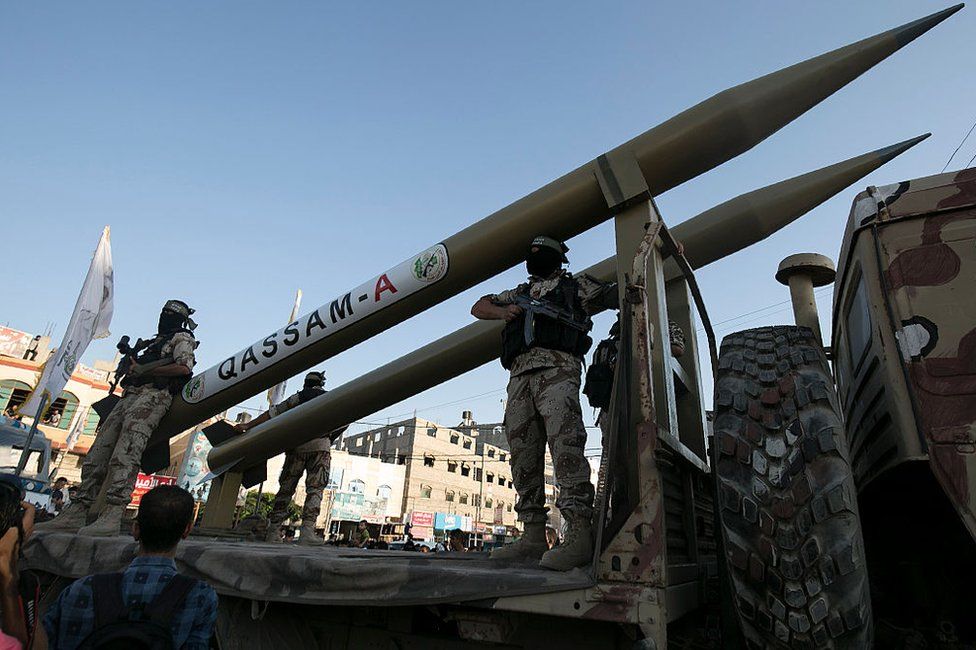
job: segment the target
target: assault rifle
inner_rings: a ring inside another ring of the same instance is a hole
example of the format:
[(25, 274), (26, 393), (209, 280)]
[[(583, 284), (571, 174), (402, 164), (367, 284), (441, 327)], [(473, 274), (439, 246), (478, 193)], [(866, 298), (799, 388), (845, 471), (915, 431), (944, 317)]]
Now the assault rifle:
[(586, 334), (589, 330), (586, 324), (576, 320), (571, 312), (556, 307), (549, 303), (542, 300), (522, 295), (517, 295), (512, 303), (521, 308), (525, 314), (523, 334), (526, 346), (531, 346), (535, 340), (535, 318), (540, 315), (557, 321), (571, 328)]
[[(115, 389), (122, 380), (131, 373), (133, 366), (136, 362), (137, 355), (147, 348), (154, 342), (155, 338), (147, 340), (138, 339), (134, 346), (130, 345), (130, 337), (126, 335), (121, 337), (116, 349), (123, 355), (118, 364), (114, 374), (107, 397), (92, 404), (93, 408), (99, 416), (100, 421), (104, 421), (120, 399), (115, 393)], [(139, 365), (142, 373), (156, 368), (173, 363), (173, 359), (170, 357)]]

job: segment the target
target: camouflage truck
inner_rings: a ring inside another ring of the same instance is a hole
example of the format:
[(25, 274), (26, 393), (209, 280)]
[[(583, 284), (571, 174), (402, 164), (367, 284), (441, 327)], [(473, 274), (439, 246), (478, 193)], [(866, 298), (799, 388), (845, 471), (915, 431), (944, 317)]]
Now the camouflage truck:
[(808, 327), (768, 327), (734, 333), (723, 340), (716, 387), (717, 470), (730, 573), (737, 590), (737, 605), (747, 636), (759, 629), (785, 630), (825, 621), (827, 634), (852, 626), (868, 631), (872, 614), (879, 647), (974, 647), (976, 626), (967, 597), (976, 583), (976, 486), (976, 168), (867, 189), (854, 199), (840, 252), (833, 301), (832, 348), (825, 351), (819, 342), (819, 325), (809, 286), (834, 281), (830, 260), (807, 254), (784, 259), (778, 278), (788, 270), (806, 277), (806, 291), (791, 282), (796, 320)]
[(879, 620), (878, 632), (896, 636), (903, 627), (943, 643), (976, 643), (976, 623), (968, 603), (976, 577), (976, 387), (976, 168), (879, 187), (870, 187), (854, 200), (838, 262), (838, 280), (835, 286), (832, 337), (835, 378), (850, 441), (851, 459), (859, 496), (872, 589)]

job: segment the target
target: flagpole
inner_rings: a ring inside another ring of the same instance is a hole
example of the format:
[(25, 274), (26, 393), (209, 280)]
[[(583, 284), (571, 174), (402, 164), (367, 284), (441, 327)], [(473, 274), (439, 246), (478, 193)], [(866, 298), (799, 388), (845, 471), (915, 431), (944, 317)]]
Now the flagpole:
[(40, 420), (47, 404), (48, 396), (45, 392), (41, 397), (41, 403), (35, 415), (34, 420), (28, 432), (25, 445), (20, 457), (16, 470), (15, 475), (19, 477), (25, 468), (29, 457), (31, 444), (36, 434)]
[(113, 307), (114, 284), (111, 259), (110, 228), (106, 225), (97, 244), (61, 344), (57, 349), (57, 358), (48, 358), (44, 363), (36, 385), (18, 411), (25, 407), (29, 408), (39, 391), (39, 404), (16, 470), (16, 475), (20, 476), (26, 466), (29, 457), (31, 444), (37, 432), (40, 421), (49, 400), (53, 403), (70, 379), (79, 360), (92, 340), (108, 336)]

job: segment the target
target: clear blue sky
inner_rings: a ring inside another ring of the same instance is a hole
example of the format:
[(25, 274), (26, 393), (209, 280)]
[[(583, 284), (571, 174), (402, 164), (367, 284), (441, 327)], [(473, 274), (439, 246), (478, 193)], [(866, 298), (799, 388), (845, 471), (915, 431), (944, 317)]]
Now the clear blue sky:
[[(92, 344), (85, 361), (110, 356), (119, 334), (151, 335), (163, 300), (181, 297), (197, 309), (200, 370), (283, 325), (298, 286), (309, 310), (717, 91), (946, 7), (943, 2), (643, 2), (434, 3), (268, 3), (264, 2), (72, 3), (5, 3), (0, 13), (0, 213), (6, 280), (0, 322), (37, 333), (53, 320), (61, 337), (102, 225), (112, 225), (117, 297), (111, 339)], [(764, 243), (698, 272), (713, 320), (722, 321), (789, 298), (772, 277), (779, 259), (795, 251), (817, 251), (835, 257), (851, 199), (862, 186), (937, 173), (976, 117), (976, 93), (971, 77), (976, 16), (972, 7), (958, 14), (753, 150), (658, 198), (667, 221), (676, 223), (735, 195), (929, 130), (934, 137)], [(468, 322), (470, 304), (481, 294), (516, 284), (524, 275), (519, 268), (462, 294), (323, 364), (333, 387)], [(493, 363), (373, 416), (372, 421), (411, 412), (451, 425), (470, 407), (479, 421), (500, 420), (505, 373)], [(611, 254), (611, 226), (607, 224), (569, 242), (574, 269), (580, 269)], [(786, 308), (719, 326), (719, 332), (792, 318)], [(961, 167), (976, 153), (974, 136), (952, 164)]]

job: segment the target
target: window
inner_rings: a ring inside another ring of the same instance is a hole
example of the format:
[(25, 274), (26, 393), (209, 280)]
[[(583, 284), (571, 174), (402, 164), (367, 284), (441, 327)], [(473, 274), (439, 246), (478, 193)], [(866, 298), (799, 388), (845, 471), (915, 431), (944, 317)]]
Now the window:
[(424, 465), (427, 467), (434, 467), (434, 462), (435, 460), (433, 456), (426, 454), (424, 456)]
[(507, 458), (506, 453), (502, 452), (500, 452), (499, 455), (499, 460), (502, 461), (506, 461)]
[(89, 409), (83, 431), (82, 430), (83, 435), (87, 435), (94, 436), (96, 432), (96, 429), (99, 423), (99, 416), (93, 409)]
[(512, 512), (513, 508), (511, 503), (509, 503), (508, 505), (507, 503), (506, 510), (508, 512)]
[(452, 473), (456, 473), (457, 471), (457, 467), (458, 465), (456, 461), (448, 460), (447, 463), (447, 467), (448, 471)]
[(447, 490), (446, 493), (446, 501), (449, 502), (454, 502), (455, 500), (455, 492), (451, 490)]
[(69, 430), (73, 422), (79, 404), (79, 400), (74, 394), (64, 390), (56, 401), (51, 404), (42, 419), (42, 423), (63, 430)]
[(870, 347), (872, 327), (870, 309), (864, 285), (863, 278), (861, 278), (849, 305), (846, 317), (847, 323), (848, 352), (850, 356), (850, 366), (856, 373)]
[(392, 489), (389, 485), (383, 485), (378, 488), (377, 492), (377, 496), (382, 499), (389, 500), (390, 496), (391, 498)]
[(362, 447), (364, 443), (364, 437), (359, 437), (356, 442), (356, 446)]
[(485, 499), (485, 505), (488, 509), (489, 508), (493, 507), (493, 501), (491, 497), (489, 497)]
[(498, 485), (503, 486), (504, 486), (506, 481), (504, 477), (499, 475), (498, 480)]
[(462, 462), (461, 465), (461, 475), (465, 477), (471, 476), (470, 475), (470, 466), (466, 463)]
[(507, 483), (507, 487), (508, 489), (512, 489), (513, 488), (513, 484), (511, 480), (508, 480)]
[(489, 448), (487, 454), (489, 458), (494, 458), (495, 454), (495, 450), (493, 448)]
[(350, 492), (357, 493), (357, 494), (364, 493), (365, 489), (365, 483), (359, 479), (355, 479), (349, 483), (348, 487)]
[(472, 505), (476, 506), (480, 506), (481, 504), (481, 495), (477, 494), (473, 494), (475, 495), (472, 495)]
[(450, 442), (453, 444), (458, 444), (460, 439), (459, 435), (455, 433), (451, 433), (450, 436)]
[(395, 430), (395, 436), (397, 437), (401, 437), (405, 431), (405, 427), (396, 427)]
[(0, 410), (12, 410), (25, 402), (31, 391), (31, 386), (23, 382), (8, 379), (0, 382)]
[(381, 436), (382, 432), (376, 432), (373, 437), (373, 441), (376, 442), (378, 442), (381, 438)]
[(472, 440), (467, 438), (465, 438), (462, 445), (464, 449), (470, 449), (472, 445)]
[(469, 497), (467, 493), (462, 492), (459, 497), (459, 503), (464, 505), (468, 504), (468, 499)]
[(481, 482), (482, 478), (482, 469), (480, 468), (476, 468), (475, 471), (474, 480), (478, 482)]
[(432, 427), (427, 429), (427, 435), (431, 437), (435, 437), (436, 439), (437, 429)]
[(420, 493), (421, 498), (431, 498), (432, 488), (428, 485), (421, 485)]
[(486, 475), (486, 479), (488, 483), (493, 483), (496, 476), (492, 473), (487, 473)]

